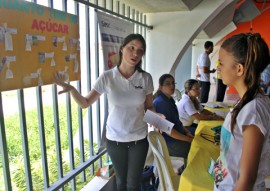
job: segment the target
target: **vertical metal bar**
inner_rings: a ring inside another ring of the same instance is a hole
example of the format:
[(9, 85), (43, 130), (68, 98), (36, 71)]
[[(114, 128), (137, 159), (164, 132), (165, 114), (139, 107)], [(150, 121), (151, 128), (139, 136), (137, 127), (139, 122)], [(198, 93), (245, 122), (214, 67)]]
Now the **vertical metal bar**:
[[(104, 143), (105, 141), (103, 136), (102, 138), (103, 134), (101, 132), (101, 125), (100, 110), (100, 103), (99, 101), (96, 109), (96, 110), (98, 114), (97, 123), (98, 121), (97, 126), (97, 138), (99, 149), (97, 152), (98, 153), (101, 151), (99, 150), (104, 148), (101, 148), (105, 145)], [(101, 157), (98, 161), (99, 168), (100, 167), (102, 167), (102, 159)], [(103, 0), (103, 7), (106, 8), (106, 0)], [(106, 104), (106, 95), (104, 95), (104, 100), (103, 100)], [(104, 117), (105, 118), (107, 118), (106, 113)], [(107, 123), (104, 120), (105, 124)], [(95, 71), (98, 72), (100, 71)]]
[(2, 158), (3, 173), (4, 175), (5, 190), (12, 191), (11, 181), (9, 165), (8, 151), (7, 146), (6, 138), (5, 127), (4, 118), (3, 109), (2, 98), (2, 94), (0, 91), (0, 150)]
[[(56, 85), (52, 85), (52, 92), (53, 102), (54, 120), (55, 137), (56, 145), (56, 153), (57, 157), (58, 171), (58, 177), (59, 179), (63, 177), (63, 164), (62, 160), (61, 143), (61, 136), (60, 132), (59, 117), (58, 101), (57, 92), (57, 87)], [(64, 189), (62, 188), (61, 190), (63, 191)]]
[(20, 125), (21, 129), (22, 142), (24, 161), (25, 174), (26, 182), (26, 186), (29, 191), (33, 190), (32, 177), (31, 173), (31, 169), (29, 153), (28, 137), (27, 133), (27, 129), (25, 112), (24, 97), (24, 93), (22, 89), (18, 89), (20, 90), (17, 90), (18, 103), (19, 107)]
[[(144, 36), (146, 36), (146, 28), (144, 26)], [(146, 15), (144, 15), (144, 23), (146, 23)]]
[(36, 89), (37, 104), (38, 114), (39, 130), (40, 142), (42, 159), (42, 163), (44, 182), (44, 187), (47, 188), (49, 187), (49, 181), (48, 166), (46, 148), (46, 141), (45, 136), (44, 119), (43, 111), (42, 96), (42, 91), (40, 86), (36, 87)]
[[(140, 22), (143, 22), (143, 15), (144, 14), (140, 13)], [(143, 27), (142, 26), (138, 27), (140, 28), (139, 33), (142, 34), (142, 31)]]
[[(106, 144), (106, 127), (108, 115), (108, 103), (107, 96), (105, 93), (104, 98), (104, 119), (103, 123), (102, 138), (101, 145), (100, 149), (104, 149)], [(111, 0), (111, 5), (110, 10), (113, 11), (113, 2), (114, 4), (113, 0)], [(109, 156), (110, 155), (106, 154), (106, 161), (109, 161)]]
[[(57, 91), (57, 87), (56, 85), (52, 85), (52, 94), (54, 118), (54, 129), (55, 133), (56, 151), (57, 161), (58, 175), (58, 179), (61, 179), (63, 176), (63, 163), (62, 159), (61, 142), (61, 135), (60, 130), (59, 115), (58, 100)], [(49, 0), (49, 7), (54, 8), (54, 0)], [(64, 190), (63, 186), (60, 190), (60, 191), (64, 191)]]
[(112, 12), (113, 10), (113, 0), (110, 0), (110, 8), (109, 8)]
[[(98, 78), (99, 74), (99, 44), (100, 44), (99, 40), (98, 36), (99, 38), (99, 31), (97, 19), (95, 16), (94, 28), (95, 26), (95, 41), (97, 42), (95, 48), (95, 62), (96, 66), (95, 74)], [(100, 130), (100, 101), (99, 98), (96, 102), (96, 117), (97, 125), (98, 141), (98, 145), (100, 145), (100, 133), (101, 135)], [(98, 0), (95, 0), (95, 4), (98, 5)], [(99, 160), (99, 162), (99, 168), (101, 165)], [(93, 143), (93, 140), (92, 141)]]
[(48, 0), (48, 6), (51, 8), (55, 7), (54, 6), (54, 2), (53, 4), (54, 0)]
[(125, 15), (125, 4), (123, 2), (122, 7), (122, 15), (126, 16)]
[[(79, 140), (80, 156), (80, 161), (81, 163), (85, 162), (85, 158), (84, 153), (85, 152), (84, 147), (84, 138), (83, 123), (83, 119), (82, 110), (78, 105), (78, 118)], [(78, 17), (79, 15), (79, 3), (77, 2), (75, 2), (75, 13)], [(86, 174), (84, 169), (81, 174), (81, 178), (82, 182), (85, 182), (86, 180)], [(81, 80), (80, 80), (78, 81), (77, 82), (77, 89), (81, 94)]]
[(62, 0), (62, 7), (63, 11), (67, 12), (67, 0)]
[[(144, 60), (143, 64), (144, 63), (143, 68), (145, 71), (146, 67), (147, 62), (146, 64), (146, 59), (144, 56)], [(144, 32), (143, 36), (146, 37), (146, 29), (147, 28), (143, 27), (144, 28)], [(146, 23), (146, 15), (144, 15), (144, 23)], [(146, 40), (146, 39), (145, 38), (145, 40)]]
[[(71, 106), (71, 102), (70, 93), (67, 93), (66, 96), (66, 108), (67, 114), (66, 112), (67, 117), (68, 135), (69, 151), (69, 155), (70, 169), (73, 170), (74, 170), (75, 166), (74, 157), (74, 151), (73, 140), (72, 123), (72, 117)], [(62, 0), (63, 11), (67, 12), (67, 0)], [(72, 179), (71, 184), (72, 190), (76, 190), (76, 183), (75, 179), (76, 178)]]
[[(69, 156), (70, 168), (72, 171), (75, 167), (74, 158), (74, 153), (73, 138), (72, 125), (72, 121), (71, 104), (70, 93), (67, 93), (66, 96), (66, 106), (67, 114), (66, 112), (67, 118), (68, 134), (69, 152)], [(75, 178), (71, 180), (72, 186), (72, 190), (76, 190), (76, 185)]]
[[(82, 118), (83, 118), (82, 114), (82, 110), (78, 105), (78, 124), (79, 128), (78, 126), (79, 132), (79, 140), (80, 156), (80, 161), (81, 163), (85, 162), (84, 151), (85, 153), (84, 148), (84, 139), (83, 122)], [(80, 79), (77, 83), (77, 89), (80, 94), (81, 92), (81, 83)], [(84, 170), (81, 175), (82, 175), (81, 177), (83, 182), (87, 181), (86, 180), (86, 175)]]
[[(136, 19), (135, 17), (136, 21), (139, 21), (139, 11), (136, 11)], [(136, 32), (139, 33), (139, 25), (136, 25)]]
[(130, 6), (128, 6), (127, 9), (127, 17), (130, 18)]
[[(85, 13), (86, 27), (86, 55), (91, 55), (90, 48), (90, 21), (89, 14), (90, 16), (90, 11), (88, 6), (86, 6), (85, 9), (86, 15)], [(92, 108), (90, 105), (87, 110), (87, 114), (89, 129), (89, 150), (90, 156), (93, 156), (93, 144), (91, 140), (93, 140), (93, 132), (92, 113)], [(86, 60), (87, 79), (87, 91), (89, 92), (91, 89), (91, 64), (90, 57), (87, 57)], [(90, 169), (91, 174), (94, 174), (94, 166), (92, 165), (91, 164)]]
[(120, 9), (120, 2), (118, 1), (116, 1), (116, 13), (118, 13), (119, 15)]
[[(132, 9), (131, 18), (131, 19), (136, 20), (134, 19), (135, 17), (135, 9)], [(134, 32), (136, 32), (136, 27), (137, 25), (135, 23)]]
[(120, 1), (116, 1), (116, 6), (117, 8), (116, 13), (119, 14), (120, 14)]

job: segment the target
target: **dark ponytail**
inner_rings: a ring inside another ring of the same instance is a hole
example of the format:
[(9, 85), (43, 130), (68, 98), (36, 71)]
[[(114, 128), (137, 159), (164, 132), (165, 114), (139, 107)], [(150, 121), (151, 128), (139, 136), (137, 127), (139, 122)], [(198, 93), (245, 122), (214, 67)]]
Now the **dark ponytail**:
[(256, 33), (257, 34), (246, 33), (248, 34), (241, 34), (235, 35), (226, 40), (222, 43), (221, 48), (225, 49), (228, 52), (232, 54), (238, 63), (242, 64), (245, 70), (244, 76), (245, 74), (244, 82), (247, 87), (247, 90), (241, 99), (238, 103), (234, 108), (231, 114), (231, 131), (233, 134), (234, 126), (235, 122), (236, 124), (236, 119), (241, 109), (248, 103), (255, 98), (259, 91), (261, 93), (260, 84), (260, 78), (261, 72), (265, 69), (269, 62), (269, 50), (267, 45), (265, 41), (261, 38), (260, 34)]

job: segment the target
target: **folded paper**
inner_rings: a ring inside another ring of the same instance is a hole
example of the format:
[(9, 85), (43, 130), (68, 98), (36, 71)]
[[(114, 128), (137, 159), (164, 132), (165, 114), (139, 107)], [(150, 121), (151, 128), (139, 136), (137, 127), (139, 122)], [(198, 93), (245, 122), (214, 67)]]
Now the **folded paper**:
[(172, 123), (169, 121), (163, 118), (156, 113), (153, 112), (149, 110), (147, 110), (144, 116), (144, 119), (143, 120), (148, 123), (152, 125), (166, 133), (170, 134), (172, 129), (174, 125), (174, 123)]

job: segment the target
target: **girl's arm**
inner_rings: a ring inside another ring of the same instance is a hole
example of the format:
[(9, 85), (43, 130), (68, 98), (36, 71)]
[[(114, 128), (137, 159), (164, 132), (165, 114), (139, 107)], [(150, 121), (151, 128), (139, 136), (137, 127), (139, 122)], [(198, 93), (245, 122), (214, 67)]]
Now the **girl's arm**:
[(204, 109), (200, 112), (203, 114), (210, 115), (214, 113), (206, 109)]
[(242, 153), (240, 161), (240, 175), (235, 187), (234, 191), (252, 191), (255, 182), (257, 177), (258, 168), (260, 160), (263, 145), (264, 139), (264, 135), (263, 135), (258, 127), (254, 125), (250, 125), (248, 126), (244, 126), (243, 129), (243, 144)]
[(218, 115), (216, 115), (216, 114), (204, 109), (201, 113), (198, 113), (198, 112), (192, 115), (195, 119), (200, 120), (224, 120), (224, 118)]
[(63, 75), (62, 75), (57, 72), (56, 72), (53, 79), (53, 82), (58, 85), (62, 87), (62, 90), (57, 93), (60, 94), (70, 92), (73, 98), (76, 102), (81, 108), (85, 108), (89, 106), (95, 102), (100, 96), (102, 94), (100, 94), (96, 91), (93, 88), (86, 97), (82, 96), (73, 86), (69, 84), (64, 82), (64, 78)]
[(173, 128), (172, 127), (171, 134), (167, 134), (170, 136), (175, 139), (184, 141), (188, 142), (192, 142), (193, 138), (194, 137), (190, 137), (182, 134), (177, 131)]

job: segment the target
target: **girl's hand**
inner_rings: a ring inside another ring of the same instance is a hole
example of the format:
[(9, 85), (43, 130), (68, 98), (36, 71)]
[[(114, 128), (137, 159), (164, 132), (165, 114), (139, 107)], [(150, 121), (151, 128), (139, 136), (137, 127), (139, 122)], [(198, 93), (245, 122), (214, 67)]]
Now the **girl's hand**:
[(187, 136), (187, 142), (191, 142), (190, 143), (192, 142), (194, 137), (193, 136), (191, 137)]
[[(155, 126), (153, 125), (150, 126), (155, 127), (153, 128), (157, 129), (157, 130), (161, 135), (163, 132), (163, 131)], [(160, 113), (155, 113), (158, 114), (161, 118), (165, 119), (166, 118), (165, 115), (164, 115)]]
[(223, 121), (225, 119), (223, 117), (216, 114), (217, 113), (212, 113), (210, 117), (211, 117), (211, 120), (218, 120), (221, 121), (219, 120)]
[(195, 138), (194, 137), (190, 131), (189, 131), (187, 127), (183, 127), (186, 137), (187, 136), (191, 138)]
[(195, 138), (194, 137), (191, 132), (187, 132), (186, 135), (191, 138)]
[(223, 121), (224, 119), (224, 118), (220, 116), (215, 114), (214, 118), (215, 120), (219, 120)]
[(57, 93), (60, 94), (72, 91), (74, 88), (73, 86), (64, 82), (65, 80), (63, 79), (65, 79), (64, 75), (59, 73), (60, 72), (55, 72), (53, 78), (53, 82), (57, 85), (62, 87), (62, 90)]

